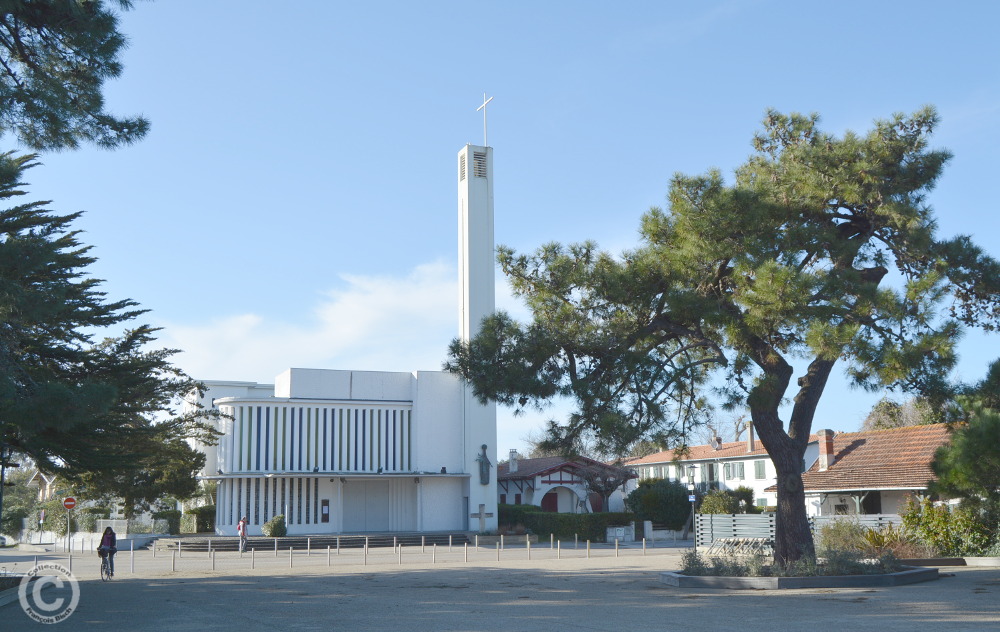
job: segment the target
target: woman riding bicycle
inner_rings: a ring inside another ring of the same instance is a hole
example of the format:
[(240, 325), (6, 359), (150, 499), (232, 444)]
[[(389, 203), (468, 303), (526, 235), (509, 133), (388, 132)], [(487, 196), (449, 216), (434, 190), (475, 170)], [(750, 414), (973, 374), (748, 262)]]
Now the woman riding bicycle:
[(114, 557), (117, 551), (117, 545), (116, 535), (111, 526), (107, 526), (102, 536), (101, 542), (97, 550), (102, 557), (107, 557), (110, 568), (111, 576), (114, 576)]

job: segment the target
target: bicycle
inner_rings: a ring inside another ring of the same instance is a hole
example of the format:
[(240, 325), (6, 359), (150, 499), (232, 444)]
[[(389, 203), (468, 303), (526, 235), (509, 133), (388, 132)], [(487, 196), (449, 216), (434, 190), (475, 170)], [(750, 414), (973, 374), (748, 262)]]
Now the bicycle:
[(102, 547), (99, 551), (99, 555), (101, 558), (101, 563), (100, 576), (102, 581), (109, 581), (112, 579), (113, 575), (110, 564), (110, 552), (106, 550)]

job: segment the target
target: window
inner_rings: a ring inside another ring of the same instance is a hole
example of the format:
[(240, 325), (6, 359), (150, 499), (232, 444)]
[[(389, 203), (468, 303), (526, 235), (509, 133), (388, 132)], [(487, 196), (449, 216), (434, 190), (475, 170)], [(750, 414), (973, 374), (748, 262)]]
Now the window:
[(519, 505), (522, 504), (522, 498), (521, 494), (517, 493), (519, 494), (515, 494), (515, 505)]
[(762, 480), (766, 478), (766, 464), (765, 460), (758, 460), (754, 462), (755, 472), (755, 479)]
[(500, 504), (506, 504), (507, 500), (506, 499), (506, 494), (500, 494), (500, 501), (499, 499)]
[(740, 462), (738, 463), (724, 463), (724, 474), (725, 480), (744, 480), (744, 464)]
[(763, 508), (767, 506), (767, 499), (765, 498), (756, 498), (755, 501), (755, 505), (760, 508)]

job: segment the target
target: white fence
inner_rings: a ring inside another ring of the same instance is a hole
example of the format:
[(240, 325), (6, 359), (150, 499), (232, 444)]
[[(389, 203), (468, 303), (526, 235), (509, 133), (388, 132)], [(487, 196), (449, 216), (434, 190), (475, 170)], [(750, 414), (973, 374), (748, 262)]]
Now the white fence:
[[(712, 543), (721, 538), (763, 538), (773, 541), (775, 536), (775, 514), (771, 513), (762, 514), (696, 514), (696, 547), (710, 547)], [(867, 515), (850, 515), (816, 516), (809, 518), (811, 528), (814, 534), (822, 526), (838, 520), (849, 520), (874, 529), (878, 529), (887, 524), (897, 525), (901, 523), (901, 516), (894, 514), (871, 514)]]

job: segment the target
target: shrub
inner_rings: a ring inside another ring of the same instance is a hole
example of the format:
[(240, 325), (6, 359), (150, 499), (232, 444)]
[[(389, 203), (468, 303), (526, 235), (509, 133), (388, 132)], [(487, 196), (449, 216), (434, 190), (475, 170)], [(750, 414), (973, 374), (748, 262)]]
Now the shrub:
[(669, 529), (678, 530), (682, 529), (688, 520), (691, 513), (691, 504), (688, 500), (688, 491), (684, 485), (678, 482), (661, 479), (641, 481), (636, 489), (631, 492), (625, 500), (627, 508), (641, 520), (649, 520), (657, 524), (665, 525)]
[(951, 556), (979, 555), (990, 547), (991, 535), (989, 528), (976, 511), (962, 507), (950, 508), (946, 506), (936, 506), (927, 498), (917, 501), (911, 497), (907, 499), (901, 515), (905, 529), (920, 541), (936, 550), (940, 555)]
[(167, 510), (159, 511), (152, 513), (153, 520), (161, 520), (166, 522), (166, 530), (169, 535), (178, 535), (180, 532), (180, 528), (181, 510), (169, 509)]
[(724, 490), (712, 490), (705, 495), (698, 509), (699, 513), (706, 514), (734, 514), (739, 513), (739, 503), (736, 497)]
[(209, 532), (214, 532), (215, 528), (215, 519), (216, 509), (215, 505), (206, 505), (187, 509), (184, 515), (190, 515), (193, 522), (191, 526), (194, 532), (200, 533)]
[(262, 533), (268, 537), (282, 537), (287, 535), (287, 528), (284, 515), (277, 515), (262, 525)]
[(582, 540), (589, 540), (593, 542), (605, 542), (607, 527), (628, 524), (636, 519), (634, 515), (627, 513), (599, 513), (575, 514), (546, 512), (534, 505), (498, 505), (498, 525), (522, 525), (525, 531), (544, 537), (551, 533), (556, 539), (571, 539), (575, 536)]
[(824, 523), (819, 529), (817, 547), (818, 552), (822, 554), (828, 551), (861, 551), (865, 546), (864, 538), (865, 528), (854, 518), (845, 517)]

